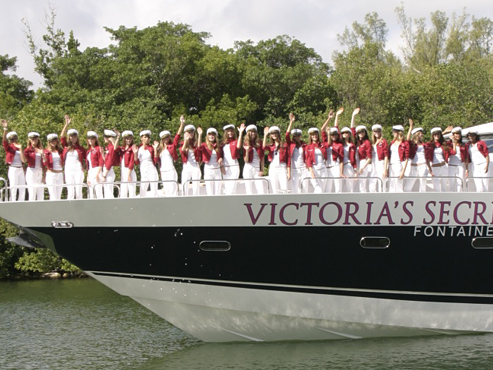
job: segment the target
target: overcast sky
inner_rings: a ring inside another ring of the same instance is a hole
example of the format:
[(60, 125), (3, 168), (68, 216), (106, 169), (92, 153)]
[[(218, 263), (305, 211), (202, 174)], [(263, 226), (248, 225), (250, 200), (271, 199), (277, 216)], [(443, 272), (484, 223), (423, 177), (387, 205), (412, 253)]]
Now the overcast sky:
[(208, 42), (226, 49), (233, 47), (234, 41), (251, 39), (255, 42), (284, 34), (296, 38), (315, 50), (327, 63), (332, 63), (331, 56), (333, 51), (341, 48), (336, 37), (355, 21), (362, 23), (367, 13), (376, 12), (386, 23), (389, 30), (387, 45), (400, 56), (401, 32), (394, 9), (402, 3), (408, 17), (429, 19), (430, 13), (438, 10), (443, 11), (451, 18), (453, 13), (462, 14), (463, 10), (477, 18), (485, 17), (493, 19), (493, 7), (490, 0), (470, 0), (466, 1), (442, 0), (348, 0), (344, 1), (322, 0), (50, 0), (0, 0), (2, 15), (0, 22), (0, 54), (18, 57), (16, 74), (33, 82), (39, 87), (41, 80), (34, 72), (34, 65), (28, 49), (22, 18), (28, 22), (39, 45), (45, 30), (45, 14), (51, 6), (55, 8), (57, 16), (56, 27), (61, 29), (68, 35), (71, 29), (84, 50), (88, 46), (104, 47), (111, 43), (108, 34), (103, 27), (117, 28), (121, 25), (142, 28), (153, 26), (159, 21), (167, 21), (189, 24), (195, 32), (207, 31), (212, 35)]

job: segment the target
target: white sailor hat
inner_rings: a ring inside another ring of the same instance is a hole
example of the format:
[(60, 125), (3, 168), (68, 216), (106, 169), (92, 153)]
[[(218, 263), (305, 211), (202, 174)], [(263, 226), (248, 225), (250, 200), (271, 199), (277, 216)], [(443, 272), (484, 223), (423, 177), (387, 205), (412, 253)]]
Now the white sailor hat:
[(132, 137), (134, 136), (132, 131), (128, 130), (126, 130), (122, 132), (122, 137), (132, 136)]
[(58, 139), (58, 135), (55, 133), (50, 133), (52, 134), (48, 134), (47, 137), (47, 141), (51, 141), (55, 139)]
[(235, 129), (235, 126), (232, 124), (228, 124), (224, 126), (223, 129), (224, 130), (231, 129)]
[(341, 129), (341, 133), (342, 133), (346, 132), (351, 133), (351, 132), (350, 128), (346, 127), (345, 127)]
[(218, 135), (218, 133), (216, 129), (211, 127), (212, 128), (208, 128), (206, 132), (207, 135), (212, 134)]
[(28, 138), (40, 137), (40, 134), (36, 132), (29, 132), (28, 134)]
[(339, 130), (335, 127), (331, 127), (330, 130), (330, 134), (335, 134), (333, 133), (339, 134)]
[(393, 131), (402, 131), (402, 132), (404, 131), (404, 127), (401, 125), (394, 125), (392, 128)]
[(424, 132), (423, 128), (419, 127), (420, 128), (414, 128), (411, 132), (412, 136), (413, 135), (420, 131), (423, 132)]
[(316, 133), (319, 133), (319, 129), (315, 127), (311, 127), (310, 129), (309, 127), (308, 134)]
[(375, 124), (371, 127), (372, 131), (381, 130), (382, 130), (382, 126), (379, 124)]
[(88, 131), (86, 136), (89, 138), (92, 137), (98, 138), (98, 136), (96, 132), (94, 131)]
[(77, 135), (79, 134), (77, 130), (75, 129), (70, 129), (67, 131), (67, 135)]
[(276, 132), (280, 133), (280, 128), (277, 126), (272, 126), (269, 128), (269, 132), (268, 130), (269, 134), (270, 134), (274, 132)]
[(443, 130), (439, 127), (435, 127), (430, 130), (430, 134), (432, 135), (437, 132), (441, 133), (442, 131)]
[(254, 130), (252, 131), (257, 131), (257, 129), (256, 125), (252, 124), (246, 127), (246, 132), (248, 132)]
[(472, 130), (468, 132), (467, 135), (467, 136), (472, 135), (474, 135), (479, 136), (479, 132), (476, 130)]
[(105, 129), (104, 132), (104, 136), (109, 137), (116, 137), (116, 133), (112, 130)]
[(292, 130), (291, 131), (291, 135), (300, 135), (302, 134), (302, 130), (300, 129), (294, 129)]
[(6, 138), (10, 140), (12, 138), (18, 136), (16, 132), (14, 131), (10, 131), (12, 132), (7, 133)]
[(460, 127), (454, 127), (451, 132), (454, 133), (458, 132), (459, 133), (463, 132), (462, 131), (462, 128)]
[(363, 131), (363, 130), (367, 132), (367, 128), (363, 125), (360, 125), (356, 127), (356, 132)]
[(159, 134), (159, 136), (161, 139), (166, 136), (170, 136), (171, 135), (170, 131), (166, 130), (162, 131)]
[(140, 132), (139, 135), (141, 138), (144, 134), (145, 135), (151, 136), (151, 131), (149, 130), (144, 130)]

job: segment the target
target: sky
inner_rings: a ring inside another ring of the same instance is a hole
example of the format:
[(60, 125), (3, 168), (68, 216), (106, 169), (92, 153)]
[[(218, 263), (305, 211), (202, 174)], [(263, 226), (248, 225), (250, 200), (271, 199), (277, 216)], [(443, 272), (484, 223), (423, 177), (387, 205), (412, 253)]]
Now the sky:
[(376, 12), (388, 27), (387, 47), (401, 57), (400, 48), (403, 42), (395, 9), (402, 4), (408, 17), (430, 19), (430, 14), (438, 10), (446, 13), (449, 18), (464, 12), (477, 18), (485, 17), (493, 19), (493, 7), (490, 0), (345, 0), (174, 0), (0, 0), (2, 15), (0, 19), (0, 55), (17, 56), (17, 75), (34, 83), (35, 88), (42, 86), (42, 80), (34, 71), (34, 65), (27, 42), (23, 20), (28, 23), (38, 45), (43, 46), (42, 37), (46, 29), (46, 16), (50, 8), (54, 8), (56, 15), (55, 27), (64, 31), (67, 36), (72, 29), (82, 51), (88, 47), (107, 47), (111, 42), (109, 35), (103, 28), (134, 27), (141, 29), (154, 26), (160, 21), (189, 24), (194, 32), (207, 32), (211, 34), (208, 43), (225, 49), (233, 47), (235, 41), (251, 40), (256, 42), (285, 34), (299, 40), (316, 51), (328, 63), (332, 64), (332, 52), (343, 49), (336, 38), (355, 22), (363, 23), (366, 14)]

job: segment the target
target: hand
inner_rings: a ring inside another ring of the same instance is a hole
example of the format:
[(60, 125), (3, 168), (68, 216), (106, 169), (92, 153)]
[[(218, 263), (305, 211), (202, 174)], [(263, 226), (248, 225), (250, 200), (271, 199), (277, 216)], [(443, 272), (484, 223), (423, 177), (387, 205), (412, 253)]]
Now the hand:
[(353, 111), (352, 115), (353, 117), (359, 114), (360, 112), (360, 108), (358, 107)]
[(186, 121), (184, 115), (181, 115), (180, 118), (180, 122), (181, 124), (185, 124)]
[(14, 143), (12, 144), (15, 148), (19, 149), (22, 149), (22, 145), (19, 143)]
[(290, 114), (289, 112), (289, 118), (290, 122), (294, 122), (296, 118), (295, 119), (295, 115), (291, 112)]
[(411, 129), (413, 126), (413, 121), (410, 117), (409, 120), (409, 125)]
[(287, 175), (287, 180), (290, 181), (291, 179), (291, 175), (289, 172)]
[(217, 161), (220, 166), (222, 167), (223, 159), (221, 158), (220, 157)]
[(133, 143), (132, 147), (131, 147), (134, 154), (137, 154), (138, 150), (137, 146), (134, 144)]
[[(430, 172), (430, 176), (433, 177), (434, 177), (434, 174), (431, 170)], [(466, 170), (466, 175), (467, 175), (467, 171)], [(467, 177), (467, 176), (466, 176), (466, 177)]]
[(348, 177), (342, 173), (340, 175), (341, 178), (347, 179)]
[(487, 164), (485, 167), (485, 171), (484, 171), (486, 175), (488, 172), (489, 167)]
[(116, 129), (112, 130), (116, 133), (117, 137), (118, 137), (122, 134)]
[(203, 132), (202, 128), (199, 126), (197, 129), (198, 134), (201, 136)]
[(67, 113), (65, 116), (65, 122), (67, 126), (71, 123), (71, 119)]
[(258, 174), (259, 177), (262, 177), (263, 176), (263, 172), (261, 170)]
[(404, 177), (404, 171), (402, 171), (399, 176), (399, 179), (403, 179)]
[(154, 141), (153, 143), (153, 147), (156, 151), (159, 146), (159, 142), (158, 141)]
[(245, 132), (243, 131), (247, 128), (246, 127), (245, 123), (241, 123), (240, 128), (239, 126), (238, 130), (240, 133)]
[(3, 127), (3, 128), (7, 130), (8, 128), (8, 122), (6, 120), (2, 119), (1, 123)]
[(335, 115), (333, 110), (332, 109), (329, 111), (328, 118), (330, 121)]
[(344, 112), (344, 108), (342, 107), (338, 109), (336, 113), (336, 116), (338, 116)]
[(268, 135), (269, 129), (269, 127), (265, 127), (264, 130), (264, 136)]
[(127, 181), (130, 182), (132, 182), (132, 178), (130, 173), (129, 173)]
[(44, 150), (39, 148), (35, 148), (35, 153), (39, 153), (39, 154), (43, 155), (44, 151)]
[(388, 174), (387, 170), (386, 172), (385, 170), (382, 176), (383, 179), (387, 178)]

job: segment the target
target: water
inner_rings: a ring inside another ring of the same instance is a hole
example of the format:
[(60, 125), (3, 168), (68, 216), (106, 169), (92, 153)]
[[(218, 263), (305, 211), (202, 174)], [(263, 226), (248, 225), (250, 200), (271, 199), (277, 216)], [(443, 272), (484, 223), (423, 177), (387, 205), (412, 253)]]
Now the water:
[(7, 282), (0, 283), (0, 369), (65, 369), (106, 369), (134, 369), (143, 370), (178, 369), (387, 369), (493, 369), (493, 335), (441, 336), (431, 337), (311, 342), (243, 343), (210, 344), (201, 342), (184, 333), (148, 311), (130, 299), (119, 295), (91, 279), (74, 280)]

